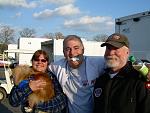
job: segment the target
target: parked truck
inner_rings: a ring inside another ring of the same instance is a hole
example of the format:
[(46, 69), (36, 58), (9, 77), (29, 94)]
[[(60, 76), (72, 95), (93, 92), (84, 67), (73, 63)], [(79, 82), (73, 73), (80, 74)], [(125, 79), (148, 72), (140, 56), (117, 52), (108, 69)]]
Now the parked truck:
[(147, 12), (143, 12), (127, 16), (123, 17), (122, 17), (115, 19), (115, 32), (117, 32), (125, 35), (129, 38), (130, 44), (131, 54), (135, 56), (141, 58), (139, 59), (149, 60), (150, 62), (150, 11), (145, 11)]

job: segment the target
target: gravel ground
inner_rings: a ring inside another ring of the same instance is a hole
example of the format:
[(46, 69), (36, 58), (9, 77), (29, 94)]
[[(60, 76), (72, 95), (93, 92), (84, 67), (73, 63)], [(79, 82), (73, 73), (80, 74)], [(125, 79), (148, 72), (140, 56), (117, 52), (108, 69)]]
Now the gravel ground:
[(20, 109), (20, 107), (14, 107), (10, 106), (10, 105), (7, 98), (1, 102), (0, 103), (0, 113), (22, 113)]

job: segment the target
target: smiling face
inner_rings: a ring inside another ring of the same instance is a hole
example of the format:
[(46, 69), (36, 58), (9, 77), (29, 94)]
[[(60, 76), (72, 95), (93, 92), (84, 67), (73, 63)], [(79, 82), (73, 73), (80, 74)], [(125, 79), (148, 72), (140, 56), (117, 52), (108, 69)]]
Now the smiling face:
[(128, 59), (129, 53), (129, 48), (125, 47), (127, 46), (120, 47), (122, 48), (117, 48), (110, 45), (107, 45), (106, 48), (105, 55), (104, 55), (106, 62), (107, 66), (113, 71), (115, 72), (116, 71), (120, 70), (126, 63)]
[[(82, 62), (83, 60), (84, 48), (82, 43), (81, 40), (78, 39), (73, 37), (74, 38), (70, 38), (69, 40), (69, 38), (65, 40), (63, 50), (65, 58), (68, 60), (69, 65), (73, 68), (78, 68)], [(78, 57), (79, 60), (71, 60), (72, 58), (76, 59), (73, 57)]]
[(48, 55), (45, 51), (41, 50), (37, 50), (34, 54), (31, 60), (32, 62), (32, 66), (34, 70), (43, 72), (47, 71), (48, 63), (49, 59)]
[(33, 69), (37, 71), (45, 72), (47, 70), (48, 62), (44, 57), (44, 56), (45, 55), (41, 54), (38, 59), (33, 59), (32, 64)]

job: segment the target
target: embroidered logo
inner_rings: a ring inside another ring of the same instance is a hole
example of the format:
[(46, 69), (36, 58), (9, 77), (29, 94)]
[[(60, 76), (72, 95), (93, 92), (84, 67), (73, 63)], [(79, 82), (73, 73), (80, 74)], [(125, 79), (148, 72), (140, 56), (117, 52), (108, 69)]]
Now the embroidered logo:
[(109, 39), (114, 40), (119, 40), (120, 38), (120, 37), (116, 35), (111, 35), (113, 36), (109, 37)]
[(96, 88), (94, 91), (95, 98), (96, 97), (100, 97), (101, 93), (102, 93), (102, 89), (100, 88)]
[(148, 81), (149, 82), (145, 82), (145, 87), (148, 89), (150, 89), (150, 82)]

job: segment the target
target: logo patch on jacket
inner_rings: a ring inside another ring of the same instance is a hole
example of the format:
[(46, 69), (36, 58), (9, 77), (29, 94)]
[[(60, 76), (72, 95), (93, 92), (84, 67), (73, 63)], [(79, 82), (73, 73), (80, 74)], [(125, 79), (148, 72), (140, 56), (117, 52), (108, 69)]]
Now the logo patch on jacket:
[(148, 89), (150, 89), (150, 82), (148, 81), (146, 82), (145, 83), (145, 87)]
[(100, 97), (101, 93), (102, 93), (102, 89), (100, 88), (96, 88), (94, 91), (95, 98), (96, 97)]

